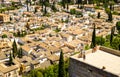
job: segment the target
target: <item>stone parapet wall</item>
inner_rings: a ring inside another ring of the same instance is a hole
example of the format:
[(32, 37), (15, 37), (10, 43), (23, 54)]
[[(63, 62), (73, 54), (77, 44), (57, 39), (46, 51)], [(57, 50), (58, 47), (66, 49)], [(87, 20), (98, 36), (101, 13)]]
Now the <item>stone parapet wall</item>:
[(109, 48), (102, 46), (101, 45), (99, 49), (105, 52), (107, 52), (115, 55), (120, 56), (120, 51)]

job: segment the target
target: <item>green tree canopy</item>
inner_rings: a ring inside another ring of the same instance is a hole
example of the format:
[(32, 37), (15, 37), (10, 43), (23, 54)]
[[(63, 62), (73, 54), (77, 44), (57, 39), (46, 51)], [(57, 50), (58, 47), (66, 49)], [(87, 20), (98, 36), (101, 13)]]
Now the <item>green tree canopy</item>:
[(29, 77), (43, 77), (43, 74), (40, 72), (36, 70), (32, 70), (30, 73)]
[(104, 39), (101, 35), (101, 37), (96, 37), (96, 44), (99, 45), (104, 45), (105, 41), (105, 37)]
[(8, 35), (4, 34), (3, 33), (2, 38), (7, 38), (7, 36)]
[(112, 42), (111, 45), (112, 48), (115, 49), (119, 50), (120, 40), (120, 38), (119, 37), (115, 37)]
[[(59, 71), (58, 73), (59, 68), (59, 64), (54, 64), (44, 69), (40, 68), (34, 69), (30, 71), (31, 72), (24, 77), (37, 77), (35, 76), (42, 77), (58, 77), (58, 75)], [(66, 60), (64, 63), (65, 69), (65, 73), (64, 77), (69, 77), (68, 69), (69, 65), (69, 60)]]
[(76, 14), (76, 9), (70, 9), (70, 14)]

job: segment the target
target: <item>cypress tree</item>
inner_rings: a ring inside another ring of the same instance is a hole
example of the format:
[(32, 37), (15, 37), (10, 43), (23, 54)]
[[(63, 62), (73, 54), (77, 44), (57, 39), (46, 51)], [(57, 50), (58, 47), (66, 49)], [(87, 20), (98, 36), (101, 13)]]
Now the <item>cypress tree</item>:
[(68, 3), (71, 3), (71, 0), (67, 0)]
[(26, 1), (27, 7), (27, 11), (29, 11), (29, 6), (28, 5), (29, 1), (27, 0)]
[(112, 43), (114, 31), (114, 28), (112, 28), (111, 31), (110, 42), (110, 46)]
[(67, 12), (69, 9), (69, 4), (67, 2)]
[(44, 1), (42, 0), (39, 2), (42, 3), (42, 10), (43, 12)]
[(46, 9), (49, 3), (49, 2), (50, 1), (46, 0), (42, 2), (44, 3), (43, 4), (45, 8), (44, 9), (44, 15), (48, 14), (47, 13), (47, 9)]
[(100, 45), (101, 45), (104, 43), (102, 42), (103, 40), (102, 41), (103, 37), (101, 35), (101, 41)]
[(115, 26), (111, 28), (113, 28), (113, 35), (115, 32)]
[(112, 10), (112, 4), (110, 4), (110, 10)]
[(111, 1), (109, 1), (110, 9), (111, 10), (115, 11), (114, 10), (114, 7), (115, 1), (113, 0)]
[(47, 12), (46, 6), (45, 5), (44, 15), (45, 14), (46, 16)]
[(92, 37), (91, 48), (94, 48), (96, 45), (96, 32), (95, 28), (95, 24), (94, 22), (94, 27)]
[(18, 30), (17, 35), (19, 38), (21, 35), (21, 34), (20, 30)]
[(108, 14), (108, 21), (112, 21), (113, 20), (111, 10)]
[(120, 49), (120, 43), (119, 45), (119, 51)]
[(23, 53), (22, 48), (20, 48), (20, 56), (22, 59)]
[(62, 0), (62, 6), (65, 10), (66, 7), (65, 6), (65, 0)]
[(63, 52), (61, 51), (60, 55), (59, 64), (58, 73), (58, 77), (65, 77), (65, 72), (64, 61)]
[(13, 61), (11, 52), (10, 51), (9, 61), (9, 65), (12, 65)]
[(35, 8), (34, 11), (35, 14), (37, 12), (37, 8)]
[(80, 8), (80, 4), (82, 4), (82, 0), (77, 0), (78, 8)]
[(57, 9), (55, 5), (56, 5), (55, 1), (54, 1), (51, 7), (51, 8), (55, 13), (57, 10)]
[(22, 48), (20, 48), (18, 52), (18, 57), (21, 58), (22, 58), (23, 54), (22, 52)]
[(20, 48), (18, 51), (18, 58), (20, 58)]
[(119, 20), (116, 24), (116, 28), (117, 28), (119, 35), (120, 33), (120, 22)]
[(79, 1), (79, 0), (78, 0), (77, 4), (78, 2), (78, 9), (80, 4)]
[(100, 12), (98, 12), (98, 15), (97, 17), (99, 20), (100, 16)]
[(27, 29), (28, 31), (30, 28), (30, 26), (28, 22), (27, 22), (25, 26)]
[(14, 59), (17, 55), (17, 45), (15, 39), (12, 46), (13, 56)]

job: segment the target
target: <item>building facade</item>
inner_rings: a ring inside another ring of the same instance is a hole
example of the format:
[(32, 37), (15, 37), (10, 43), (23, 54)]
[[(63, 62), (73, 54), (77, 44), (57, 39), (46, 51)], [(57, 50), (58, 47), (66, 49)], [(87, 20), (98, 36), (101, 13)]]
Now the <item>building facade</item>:
[(0, 22), (9, 22), (10, 20), (10, 16), (5, 14), (0, 14)]

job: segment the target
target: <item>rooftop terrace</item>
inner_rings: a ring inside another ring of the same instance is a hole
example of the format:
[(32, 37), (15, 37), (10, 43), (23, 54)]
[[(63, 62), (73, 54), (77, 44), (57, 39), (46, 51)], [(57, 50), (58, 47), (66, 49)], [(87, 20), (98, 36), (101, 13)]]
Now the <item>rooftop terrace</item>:
[(91, 51), (92, 52), (92, 50), (88, 50), (88, 51), (85, 51), (88, 53), (89, 51), (89, 53), (89, 54), (86, 54), (86, 58), (85, 59), (81, 58), (78, 58), (79, 55), (78, 54), (71, 57), (72, 58), (80, 61), (87, 64), (97, 68), (99, 69), (103, 69), (104, 66), (104, 71), (112, 73), (112, 74), (120, 76), (120, 57), (115, 55), (101, 50), (97, 50), (97, 51), (93, 53), (90, 53)]

